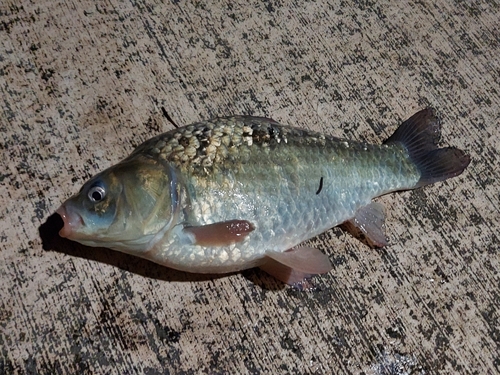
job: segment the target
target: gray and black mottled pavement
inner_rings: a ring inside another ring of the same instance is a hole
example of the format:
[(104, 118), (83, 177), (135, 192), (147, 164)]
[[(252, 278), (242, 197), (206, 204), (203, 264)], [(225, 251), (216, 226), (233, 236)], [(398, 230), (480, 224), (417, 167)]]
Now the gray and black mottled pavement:
[[(5, 0), (0, 5), (0, 371), (9, 374), (282, 374), (499, 374), (500, 370), (499, 200), (500, 8), (496, 1), (284, 1), (163, 2), (158, 0), (54, 1)], [(300, 291), (281, 285), (257, 269), (218, 278), (180, 273), (110, 250), (85, 248), (57, 237), (59, 222), (53, 211), (90, 176), (120, 160), (146, 139), (173, 127), (162, 114), (162, 108), (180, 125), (217, 116), (247, 114), (271, 117), (283, 123), (373, 143), (384, 141), (404, 119), (425, 106), (435, 106), (443, 122), (443, 144), (468, 150), (473, 160), (464, 175), (433, 186), (379, 198), (388, 210), (387, 232), (391, 245), (382, 250), (373, 250), (336, 228), (309, 242), (329, 255), (335, 266), (333, 272), (315, 279), (316, 291)]]

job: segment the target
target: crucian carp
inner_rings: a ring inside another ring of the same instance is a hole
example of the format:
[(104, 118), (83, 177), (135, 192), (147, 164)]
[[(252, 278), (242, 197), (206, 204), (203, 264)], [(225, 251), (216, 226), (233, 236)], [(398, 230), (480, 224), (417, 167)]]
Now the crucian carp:
[(305, 241), (333, 227), (346, 222), (361, 231), (372, 245), (380, 247), (387, 245), (383, 227), (385, 217), (383, 206), (371, 199), (391, 192), (417, 188), (460, 175), (470, 162), (469, 156), (457, 148), (439, 148), (440, 124), (433, 109), (424, 109), (405, 121), (383, 144), (375, 145), (341, 139), (280, 124), (270, 119), (246, 116), (235, 116), (205, 121), (172, 130), (146, 141), (122, 161), (98, 174), (85, 183), (78, 193), (64, 202), (57, 211), (65, 223), (59, 235), (89, 246), (100, 246), (135, 255), (178, 270), (200, 273), (228, 273), (258, 266), (285, 283), (294, 284), (309, 276), (330, 271), (332, 266), (327, 256), (315, 248), (300, 245)]

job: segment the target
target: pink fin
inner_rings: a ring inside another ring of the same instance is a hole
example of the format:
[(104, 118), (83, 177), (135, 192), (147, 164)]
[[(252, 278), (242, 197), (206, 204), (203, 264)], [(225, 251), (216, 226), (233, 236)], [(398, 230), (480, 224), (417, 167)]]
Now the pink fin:
[(253, 224), (245, 220), (233, 220), (229, 221), (221, 222), (200, 226), (185, 227), (184, 230), (194, 236), (194, 244), (202, 246), (225, 246), (243, 241), (248, 234), (252, 232), (255, 228)]
[(286, 284), (295, 284), (301, 282), (306, 278), (316, 274), (320, 274), (328, 272), (333, 268), (327, 256), (315, 248), (307, 247), (299, 247), (283, 252), (266, 252), (267, 260), (260, 268)]
[(359, 231), (366, 237), (368, 244), (374, 247), (383, 247), (388, 245), (388, 243), (383, 229), (385, 221), (385, 217), (384, 206), (379, 203), (373, 202), (357, 210), (353, 219), (346, 222), (355, 228), (354, 232)]

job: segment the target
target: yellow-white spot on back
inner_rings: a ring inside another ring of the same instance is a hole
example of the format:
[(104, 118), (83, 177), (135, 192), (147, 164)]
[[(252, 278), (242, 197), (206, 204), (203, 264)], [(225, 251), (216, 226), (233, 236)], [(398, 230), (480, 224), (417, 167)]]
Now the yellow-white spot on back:
[(164, 148), (166, 144), (166, 142), (162, 140), (159, 140), (156, 145), (155, 147), (160, 150)]
[(185, 155), (189, 157), (190, 158), (194, 157), (195, 156), (197, 151), (196, 152), (196, 148), (189, 146), (185, 149)]
[(215, 153), (217, 149), (217, 148), (214, 144), (211, 144), (206, 148), (206, 152), (207, 156), (212, 157)]

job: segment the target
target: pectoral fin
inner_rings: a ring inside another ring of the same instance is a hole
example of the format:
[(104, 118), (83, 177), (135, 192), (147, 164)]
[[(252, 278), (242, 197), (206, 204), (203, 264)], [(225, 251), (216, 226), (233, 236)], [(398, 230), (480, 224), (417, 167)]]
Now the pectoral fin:
[(184, 231), (193, 237), (193, 243), (202, 246), (226, 246), (243, 241), (247, 235), (255, 229), (254, 225), (248, 221), (244, 220), (233, 220), (229, 221), (221, 222), (200, 226), (189, 226), (184, 228)]
[(379, 203), (373, 202), (357, 210), (355, 216), (344, 224), (347, 230), (357, 237), (358, 237), (360, 233), (365, 237), (369, 245), (375, 247), (383, 247), (389, 244), (388, 243), (383, 229), (385, 221), (385, 217), (384, 206)]
[(279, 280), (290, 285), (298, 283), (302, 281), (306, 278), (316, 274), (320, 274), (328, 272), (333, 268), (327, 256), (316, 249), (309, 247), (299, 247), (283, 252), (267, 252), (265, 263), (259, 267)]

